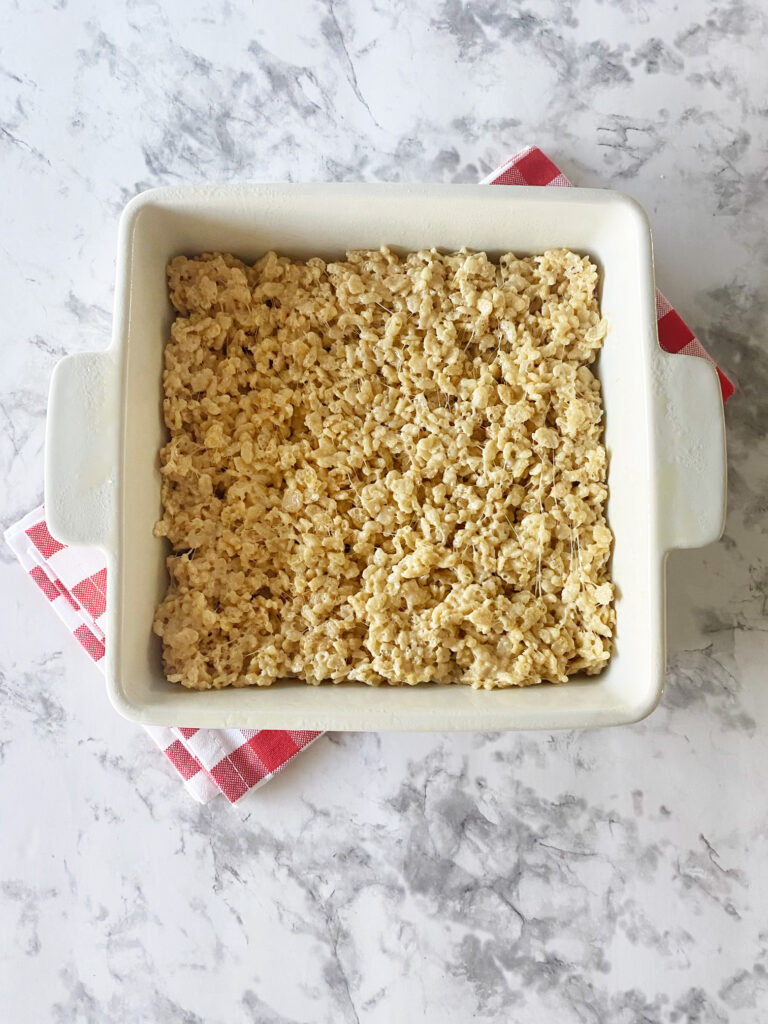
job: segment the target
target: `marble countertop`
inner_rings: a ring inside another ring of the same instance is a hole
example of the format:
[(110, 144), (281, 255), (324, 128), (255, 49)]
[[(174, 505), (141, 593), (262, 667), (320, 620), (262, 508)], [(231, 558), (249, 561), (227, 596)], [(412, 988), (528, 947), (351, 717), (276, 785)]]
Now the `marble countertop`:
[(0, 525), (7, 526), (40, 501), (46, 392), (50, 369), (63, 354), (108, 343), (117, 215), (128, 198), (150, 185), (249, 178), (476, 181), (521, 145), (536, 141), (580, 184), (619, 187), (645, 204), (653, 224), (660, 286), (739, 385), (728, 407), (730, 502), (726, 536), (709, 549), (676, 554), (669, 562), (669, 675), (664, 701), (650, 719), (634, 727), (586, 733), (507, 735), (332, 735), (238, 808), (193, 803), (144, 733), (112, 713), (99, 674), (44, 606), (4, 546), (0, 546), (0, 999), (4, 1020), (16, 1022), (292, 1022), (489, 1021), (719, 1024), (764, 1021), (768, 1014), (768, 707), (766, 349), (768, 74), (762, 51), (768, 20), (757, 4), (620, 0), (377, 2), (187, 3), (35, 3), (8, 8), (0, 48), (0, 119), (3, 372), (0, 383)]

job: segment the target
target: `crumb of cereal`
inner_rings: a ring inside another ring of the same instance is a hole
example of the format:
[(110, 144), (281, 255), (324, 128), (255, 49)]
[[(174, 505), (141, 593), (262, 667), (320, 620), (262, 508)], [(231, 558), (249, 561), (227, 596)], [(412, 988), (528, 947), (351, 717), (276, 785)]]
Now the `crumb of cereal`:
[(163, 641), (167, 678), (194, 689), (270, 684), (279, 678), (376, 684), (465, 683), (482, 689), (562, 681), (575, 672), (600, 672), (611, 655), (615, 614), (609, 568), (612, 535), (605, 518), (607, 459), (603, 444), (601, 386), (590, 368), (606, 333), (596, 297), (597, 271), (589, 259), (561, 249), (522, 259), (508, 253), (494, 263), (482, 252), (417, 251), (402, 257), (384, 249), (350, 252), (344, 262), (294, 261), (270, 251), (252, 267), (219, 252), (173, 259), (168, 267), (170, 297), (177, 314), (165, 352), (164, 417), (171, 438), (161, 451), (163, 516), (154, 532), (170, 540), (170, 589), (156, 612), (154, 628)]

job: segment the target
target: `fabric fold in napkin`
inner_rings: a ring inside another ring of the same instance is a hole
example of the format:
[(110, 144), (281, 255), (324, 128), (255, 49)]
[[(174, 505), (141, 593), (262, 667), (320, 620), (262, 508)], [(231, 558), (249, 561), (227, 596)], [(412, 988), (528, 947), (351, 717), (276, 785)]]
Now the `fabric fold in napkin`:
[[(144, 727), (177, 771), (191, 796), (203, 804), (222, 793), (232, 804), (250, 791), (264, 784), (318, 737), (322, 733), (303, 731)], [(99, 549), (65, 546), (50, 536), (42, 505), (7, 530), (4, 536), (23, 567), (67, 627), (93, 661), (103, 669), (105, 651), (106, 565)], [(569, 187), (571, 183), (548, 157), (536, 147), (529, 147), (517, 153), (484, 180), (483, 184)], [(657, 291), (658, 330), (661, 347), (668, 352), (695, 355), (714, 362), (665, 297)], [(718, 367), (724, 402), (733, 394), (734, 386)]]

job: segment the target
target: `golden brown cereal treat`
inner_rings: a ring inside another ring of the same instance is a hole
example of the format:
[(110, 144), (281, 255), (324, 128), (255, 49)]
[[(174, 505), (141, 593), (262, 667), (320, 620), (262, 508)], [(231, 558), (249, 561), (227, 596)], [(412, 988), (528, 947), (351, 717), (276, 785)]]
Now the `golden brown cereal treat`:
[(194, 689), (269, 684), (279, 678), (401, 684), (452, 682), (487, 688), (563, 681), (575, 671), (598, 672), (610, 657), (615, 614), (608, 565), (613, 537), (603, 515), (607, 495), (600, 384), (589, 368), (606, 334), (596, 298), (597, 271), (589, 259), (561, 249), (521, 260), (509, 253), (494, 264), (481, 252), (419, 252), (400, 257), (386, 249), (349, 252), (345, 262), (295, 262), (270, 252), (252, 267), (221, 253), (175, 258), (167, 268), (171, 300), (178, 313), (165, 351), (164, 416), (171, 438), (161, 452), (163, 516), (155, 530), (171, 542), (169, 591), (156, 613), (155, 630), (162, 638), (168, 679)]

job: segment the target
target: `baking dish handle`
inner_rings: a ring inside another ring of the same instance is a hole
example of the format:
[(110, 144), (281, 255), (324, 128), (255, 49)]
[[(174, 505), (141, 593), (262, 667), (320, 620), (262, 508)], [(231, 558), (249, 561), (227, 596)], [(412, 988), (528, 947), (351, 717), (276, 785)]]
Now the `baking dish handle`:
[(653, 394), (656, 429), (656, 465), (660, 540), (664, 550), (700, 547), (718, 540), (724, 529), (726, 502), (726, 451), (722, 395), (719, 381), (714, 365), (702, 357), (666, 353), (659, 349), (655, 355), (653, 375)]
[(45, 476), (45, 499), (46, 519), (50, 533), (62, 543), (108, 547), (113, 537), (116, 516), (115, 485), (118, 453), (117, 436), (117, 374), (113, 355), (110, 351), (99, 353), (79, 353), (65, 357), (55, 366), (50, 384), (46, 431)]

